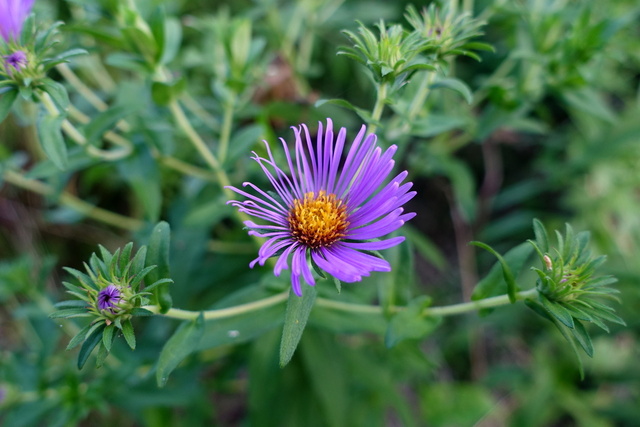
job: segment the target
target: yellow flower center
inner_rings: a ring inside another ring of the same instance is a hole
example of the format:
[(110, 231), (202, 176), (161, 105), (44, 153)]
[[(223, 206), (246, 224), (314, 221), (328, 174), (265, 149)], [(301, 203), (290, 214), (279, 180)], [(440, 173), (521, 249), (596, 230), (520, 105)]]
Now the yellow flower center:
[(308, 247), (315, 248), (329, 246), (338, 240), (345, 237), (349, 224), (347, 220), (346, 205), (333, 194), (328, 194), (324, 191), (320, 191), (317, 195), (313, 192), (307, 192), (302, 200), (296, 198), (288, 216), (289, 228), (294, 239)]

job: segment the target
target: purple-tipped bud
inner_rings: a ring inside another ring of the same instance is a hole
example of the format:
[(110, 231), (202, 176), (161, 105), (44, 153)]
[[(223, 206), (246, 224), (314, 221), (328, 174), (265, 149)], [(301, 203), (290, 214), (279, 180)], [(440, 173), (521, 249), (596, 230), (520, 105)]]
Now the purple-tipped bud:
[(28, 62), (26, 53), (19, 50), (9, 55), (4, 56), (5, 63), (5, 67), (9, 73), (11, 72), (10, 68), (12, 67), (16, 72), (20, 71), (22, 67), (26, 66)]
[(17, 39), (21, 32), (24, 21), (31, 11), (35, 0), (2, 0), (0, 3), (0, 35), (6, 42)]
[(120, 301), (121, 297), (120, 291), (115, 285), (111, 284), (99, 292), (97, 300), (99, 310), (109, 309), (113, 311), (113, 307)]

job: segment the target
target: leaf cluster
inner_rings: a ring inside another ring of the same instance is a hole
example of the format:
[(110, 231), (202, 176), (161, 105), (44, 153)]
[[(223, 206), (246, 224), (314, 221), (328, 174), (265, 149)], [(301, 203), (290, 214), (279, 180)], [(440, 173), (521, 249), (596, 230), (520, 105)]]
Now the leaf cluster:
[[(93, 253), (88, 262), (84, 264), (86, 273), (65, 266), (65, 270), (80, 282), (80, 286), (67, 282), (63, 282), (67, 292), (78, 299), (59, 302), (55, 306), (57, 311), (51, 314), (50, 318), (70, 318), (85, 317), (94, 319), (85, 326), (72, 338), (67, 347), (68, 350), (82, 344), (78, 357), (78, 368), (82, 368), (95, 347), (99, 345), (97, 365), (101, 366), (111, 350), (116, 331), (120, 331), (131, 349), (135, 349), (136, 341), (131, 318), (135, 316), (148, 316), (154, 313), (141, 307), (148, 304), (151, 292), (172, 280), (167, 278), (160, 278), (143, 287), (144, 279), (155, 269), (156, 265), (146, 266), (147, 247), (143, 246), (132, 256), (133, 243), (129, 243), (121, 249), (119, 248), (113, 253), (99, 245), (99, 254)], [(100, 309), (98, 302), (98, 294), (109, 285), (115, 285), (120, 293), (120, 300), (108, 309)]]
[(48, 72), (57, 65), (69, 62), (71, 58), (87, 54), (86, 50), (78, 48), (73, 48), (60, 52), (58, 46), (61, 40), (60, 27), (64, 24), (59, 21), (42, 30), (36, 28), (34, 16), (30, 15), (26, 20), (19, 41), (12, 41), (6, 44), (0, 42), (0, 56), (4, 57), (18, 51), (24, 52), (26, 56), (26, 64), (16, 70), (4, 61), (0, 61), (0, 122), (6, 117), (18, 95), (26, 100), (35, 101), (37, 96), (44, 92), (48, 94), (64, 116), (69, 104), (69, 98), (65, 87), (47, 76)]
[(590, 233), (586, 231), (575, 233), (570, 225), (566, 225), (564, 235), (556, 230), (557, 243), (555, 247), (550, 246), (547, 230), (540, 221), (534, 220), (535, 241), (529, 241), (538, 255), (544, 267), (542, 268), (532, 267), (538, 276), (536, 287), (539, 293), (538, 300), (527, 300), (527, 305), (536, 312), (556, 325), (575, 350), (576, 341), (588, 356), (593, 356), (593, 345), (590, 337), (582, 322), (590, 322), (608, 332), (610, 328), (603, 322), (607, 321), (623, 325), (626, 323), (615, 314), (615, 310), (604, 302), (608, 300), (619, 301), (615, 295), (619, 291), (609, 286), (618, 281), (614, 276), (598, 276), (596, 270), (605, 260), (604, 256), (593, 257), (589, 248)]
[(448, 6), (440, 11), (433, 3), (429, 8), (424, 10), (419, 14), (413, 5), (408, 7), (405, 17), (412, 27), (413, 31), (408, 31), (401, 25), (397, 24), (387, 27), (382, 19), (376, 24), (378, 36), (359, 21), (358, 33), (345, 30), (344, 32), (353, 43), (353, 47), (342, 47), (338, 53), (347, 56), (365, 66), (369, 69), (374, 80), (378, 83), (387, 83), (397, 87), (403, 86), (413, 73), (419, 70), (435, 71), (447, 67), (446, 57), (464, 55), (480, 60), (474, 50), (493, 50), (490, 46), (484, 43), (469, 41), (473, 38), (482, 35), (480, 29), (485, 23), (471, 18), (466, 14), (453, 14)]

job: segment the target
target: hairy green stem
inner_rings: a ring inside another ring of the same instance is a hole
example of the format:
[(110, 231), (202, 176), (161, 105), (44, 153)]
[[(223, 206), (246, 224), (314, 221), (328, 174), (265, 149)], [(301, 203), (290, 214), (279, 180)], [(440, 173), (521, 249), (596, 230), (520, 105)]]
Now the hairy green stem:
[[(110, 161), (114, 161), (128, 156), (132, 151), (132, 146), (129, 141), (112, 132), (109, 132), (109, 139), (115, 144), (121, 146), (121, 149), (111, 150), (103, 150), (89, 144), (85, 136), (68, 120), (64, 119), (61, 126), (66, 135), (77, 144), (84, 147), (90, 155)], [(45, 92), (40, 92), (39, 97), (40, 101), (47, 111), (52, 117), (59, 117), (61, 113), (51, 98), (49, 94)], [(70, 107), (70, 112), (79, 116), (83, 120), (89, 120), (82, 113)]]
[[(85, 216), (112, 226), (122, 229), (133, 231), (140, 229), (144, 223), (140, 220), (128, 217), (108, 211), (90, 204), (64, 191), (59, 194), (58, 199), (60, 203), (69, 207), (79, 212)], [(27, 178), (14, 171), (6, 170), (3, 176), (6, 181), (18, 187), (46, 196), (55, 196), (56, 192), (53, 188), (42, 182), (37, 180)]]
[[(195, 130), (177, 101), (173, 100), (169, 105), (170, 110), (179, 127), (185, 134), (215, 174), (222, 189), (226, 196), (230, 199), (234, 197), (235, 193), (230, 190), (226, 187), (231, 185), (228, 176), (218, 160), (211, 151), (204, 141)], [(248, 215), (235, 209), (234, 213), (241, 222), (243, 222), (250, 219)], [(258, 246), (262, 246), (262, 238), (255, 236), (251, 237)], [(269, 264), (273, 266), (273, 260), (268, 260)]]
[[(276, 305), (288, 299), (289, 291), (286, 291), (254, 302), (221, 309), (201, 311), (192, 311), (172, 308), (166, 313), (162, 314), (163, 316), (181, 320), (192, 320), (196, 318), (202, 313), (205, 320), (227, 318)], [(497, 307), (510, 304), (509, 297), (507, 294), (475, 301), (444, 306), (429, 307), (424, 309), (422, 313), (425, 317), (453, 316), (483, 309)], [(383, 307), (375, 305), (358, 304), (350, 303), (323, 298), (316, 298), (316, 305), (334, 310), (367, 314), (383, 314)], [(516, 300), (522, 300), (536, 296), (538, 292), (536, 288), (516, 293)], [(142, 307), (158, 315), (161, 308), (155, 304)], [(393, 306), (390, 312), (399, 312), (406, 309), (401, 306)]]
[(211, 151), (204, 141), (192, 126), (179, 104), (175, 99), (169, 104), (169, 108), (178, 126), (182, 130), (199, 153), (216, 175), (220, 184), (224, 191), (231, 195), (229, 190), (223, 188), (231, 184), (226, 174), (222, 168), (218, 160)]
[(65, 63), (56, 65), (56, 69), (75, 90), (79, 93), (95, 108), (99, 111), (103, 111), (107, 109), (108, 105), (91, 90)]
[(227, 155), (228, 151), (235, 107), (235, 94), (229, 101), (225, 103), (224, 107), (224, 111), (222, 127), (220, 135), (218, 154), (219, 161), (223, 163)]
[(167, 156), (163, 155), (156, 150), (152, 150), (152, 155), (163, 165), (169, 168), (173, 169), (186, 175), (194, 176), (207, 181), (215, 182), (217, 178), (211, 171), (197, 167), (172, 156)]
[(408, 126), (410, 123), (418, 114), (423, 107), (430, 91), (430, 88), (436, 76), (436, 71), (427, 71), (426, 74), (422, 80), (412, 101), (411, 102), (408, 113)]
[[(106, 111), (109, 107), (107, 103), (106, 103), (91, 90), (68, 66), (69, 65), (63, 63), (56, 66), (56, 68), (70, 85), (79, 93), (97, 110), (101, 112)], [(125, 132), (130, 131), (130, 126), (126, 121), (120, 120), (116, 125), (116, 127)], [(69, 107), (73, 109), (73, 106)]]
[(380, 120), (383, 111), (387, 96), (388, 87), (388, 83), (381, 83), (378, 88), (376, 100), (372, 114), (371, 118), (374, 123), (371, 123), (368, 128), (368, 133), (375, 133), (377, 127), (376, 123)]
[[(205, 320), (218, 319), (236, 316), (242, 314), (276, 305), (287, 300), (289, 294), (289, 290), (257, 301), (221, 309), (202, 311), (192, 311), (173, 308), (169, 309), (166, 313), (161, 314), (162, 316), (183, 320), (191, 320), (196, 318), (202, 313)], [(156, 305), (149, 305), (141, 307), (152, 312), (159, 315), (160, 307)]]

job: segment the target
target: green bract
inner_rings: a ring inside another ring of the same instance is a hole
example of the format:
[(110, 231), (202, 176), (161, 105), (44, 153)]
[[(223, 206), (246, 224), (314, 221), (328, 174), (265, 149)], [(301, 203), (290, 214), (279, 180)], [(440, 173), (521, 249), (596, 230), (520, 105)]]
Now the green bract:
[[(26, 60), (19, 70), (13, 69), (5, 64), (0, 69), (0, 86), (3, 98), (12, 92), (19, 92), (24, 99), (31, 99), (36, 91), (48, 93), (59, 108), (64, 112), (67, 108), (70, 102), (65, 88), (59, 83), (47, 77), (49, 70), (59, 64), (69, 62), (69, 58), (87, 53), (84, 49), (72, 49), (59, 53), (55, 48), (60, 41), (59, 28), (63, 23), (58, 21), (43, 31), (36, 31), (34, 20), (32, 15), (26, 20), (20, 40), (4, 44), (0, 43), (0, 56), (5, 57), (17, 51), (25, 52)], [(6, 106), (7, 113), (11, 105)]]
[(608, 321), (624, 325), (624, 321), (614, 313), (614, 309), (604, 302), (608, 300), (619, 301), (615, 295), (619, 291), (608, 286), (618, 281), (614, 276), (598, 276), (596, 270), (605, 260), (605, 256), (593, 256), (589, 248), (590, 232), (584, 231), (576, 234), (567, 223), (564, 236), (556, 230), (557, 246), (550, 246), (547, 231), (540, 221), (534, 219), (535, 241), (530, 241), (542, 262), (543, 268), (531, 268), (540, 276), (536, 284), (540, 297), (536, 300), (527, 300), (528, 305), (537, 312), (554, 323), (576, 350), (573, 338), (589, 356), (593, 356), (593, 347), (588, 333), (581, 321), (591, 322), (608, 332), (609, 328), (603, 321)]
[(431, 40), (423, 38), (417, 32), (409, 33), (399, 25), (392, 25), (388, 29), (382, 19), (377, 25), (379, 32), (379, 38), (361, 23), (358, 30), (359, 34), (348, 31), (343, 32), (354, 42), (354, 47), (342, 47), (338, 54), (346, 55), (369, 68), (375, 81), (379, 83), (402, 83), (412, 73), (419, 69), (435, 70), (434, 66), (429, 59), (419, 54), (433, 47)]
[(410, 4), (405, 17), (416, 33), (420, 34), (425, 40), (429, 40), (431, 45), (434, 59), (441, 65), (445, 65), (443, 59), (448, 56), (457, 55), (463, 55), (471, 57), (479, 61), (480, 57), (473, 50), (481, 50), (492, 51), (494, 47), (485, 43), (469, 41), (484, 34), (481, 30), (485, 22), (471, 17), (468, 13), (455, 14), (450, 7), (446, 6), (439, 10), (433, 2), (428, 9), (424, 8), (420, 13)]
[(358, 34), (348, 31), (343, 32), (354, 42), (354, 47), (342, 47), (338, 53), (346, 55), (369, 68), (375, 81), (379, 83), (388, 83), (400, 86), (417, 70), (435, 70), (439, 68), (446, 68), (446, 56), (465, 55), (480, 60), (474, 50), (493, 50), (489, 44), (469, 41), (473, 38), (484, 34), (479, 30), (485, 23), (472, 18), (467, 14), (456, 14), (447, 7), (440, 10), (434, 4), (420, 13), (412, 6), (408, 7), (405, 17), (412, 27), (413, 31), (407, 31), (400, 25), (393, 25), (387, 28), (383, 20), (378, 22), (379, 37), (359, 22)]

